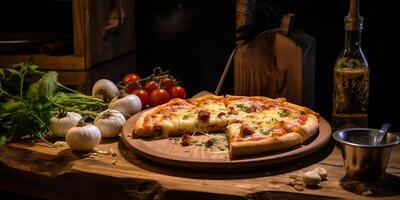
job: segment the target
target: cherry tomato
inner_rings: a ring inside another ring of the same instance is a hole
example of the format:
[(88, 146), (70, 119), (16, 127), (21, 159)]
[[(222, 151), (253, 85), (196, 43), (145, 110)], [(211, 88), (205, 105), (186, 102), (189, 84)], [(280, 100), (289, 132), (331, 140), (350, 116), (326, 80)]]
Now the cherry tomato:
[(186, 97), (186, 92), (184, 88), (180, 86), (175, 86), (171, 88), (170, 87), (169, 93), (172, 99), (173, 98), (180, 98), (185, 99)]
[(137, 81), (141, 79), (138, 75), (133, 73), (128, 73), (130, 74), (126, 74), (123, 79), (123, 81), (124, 83), (133, 82)]
[(133, 94), (137, 96), (138, 96), (141, 101), (142, 105), (142, 109), (144, 109), (149, 103), (149, 98), (150, 100), (149, 94), (146, 90), (140, 89), (136, 90), (135, 90), (130, 94)]
[(162, 79), (161, 80), (161, 84), (163, 87), (164, 88), (168, 91), (169, 91), (169, 89), (173, 87), (174, 85), (175, 87), (175, 81), (172, 79), (167, 77)]
[(153, 92), (151, 91), (158, 88), (159, 86), (159, 84), (155, 81), (149, 81), (145, 83), (144, 88), (148, 93), (149, 93)]
[(152, 91), (150, 95), (150, 104), (153, 106), (159, 105), (168, 102), (170, 100), (170, 96), (167, 90), (163, 89), (156, 89)]
[(130, 74), (126, 74), (123, 79), (123, 84), (126, 85), (130, 83), (131, 83), (127, 88), (129, 93), (133, 92), (135, 90), (140, 88), (140, 84), (134, 83), (132, 83), (141, 79), (138, 75), (133, 73), (128, 73)]

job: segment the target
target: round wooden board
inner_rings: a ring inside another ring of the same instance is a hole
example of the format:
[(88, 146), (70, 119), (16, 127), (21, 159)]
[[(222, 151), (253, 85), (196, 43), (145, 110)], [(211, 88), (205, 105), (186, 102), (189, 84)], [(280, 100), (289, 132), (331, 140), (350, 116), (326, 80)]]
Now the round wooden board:
[(183, 147), (174, 140), (169, 139), (147, 140), (136, 138), (132, 138), (132, 132), (136, 121), (141, 113), (138, 113), (127, 120), (127, 121), (122, 130), (122, 139), (125, 145), (136, 154), (147, 159), (169, 165), (183, 167), (212, 169), (217, 168), (221, 169), (234, 168), (244, 168), (260, 166), (274, 166), (286, 162), (298, 159), (316, 151), (324, 146), (330, 140), (332, 131), (328, 122), (321, 117), (319, 125), (319, 132), (313, 137), (301, 145), (296, 146), (286, 150), (252, 156), (243, 157), (231, 159), (227, 150), (221, 151), (212, 151), (204, 146), (196, 146), (194, 145)]

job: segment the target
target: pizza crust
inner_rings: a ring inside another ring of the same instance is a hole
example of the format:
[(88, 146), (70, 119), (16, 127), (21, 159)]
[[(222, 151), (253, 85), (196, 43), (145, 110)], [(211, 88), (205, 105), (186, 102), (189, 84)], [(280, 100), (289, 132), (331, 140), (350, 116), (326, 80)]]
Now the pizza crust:
[(211, 99), (212, 100), (223, 100), (226, 98), (223, 96), (219, 96), (212, 94), (208, 94), (200, 97), (189, 99), (189, 101), (199, 102)]
[(283, 103), (287, 106), (291, 107), (304, 112), (307, 114), (312, 114), (318, 117), (319, 119), (319, 113), (316, 112), (306, 107), (294, 104), (289, 102), (288, 102)]
[(301, 143), (303, 139), (301, 135), (295, 132), (291, 132), (281, 137), (268, 137), (264, 139), (256, 141), (246, 141), (236, 142), (232, 141), (230, 145), (230, 153), (232, 157), (242, 156), (247, 155), (252, 155), (276, 151), (289, 148), (297, 145)]
[(302, 126), (303, 131), (304, 129), (305, 135), (302, 135), (303, 139), (303, 142), (307, 140), (313, 136), (318, 132), (319, 126), (319, 120), (315, 115), (311, 114), (307, 114), (307, 119), (306, 123)]
[(146, 116), (152, 113), (160, 107), (158, 106), (151, 108), (142, 112), (136, 122), (133, 130), (133, 134), (138, 135), (136, 136), (150, 137), (155, 135), (155, 133), (153, 129), (145, 126), (144, 120)]

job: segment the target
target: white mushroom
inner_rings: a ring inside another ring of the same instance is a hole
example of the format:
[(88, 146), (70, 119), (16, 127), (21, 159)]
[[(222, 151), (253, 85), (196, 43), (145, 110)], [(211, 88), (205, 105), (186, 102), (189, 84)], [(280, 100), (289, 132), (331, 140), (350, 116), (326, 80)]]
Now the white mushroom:
[(327, 170), (323, 168), (319, 167), (317, 167), (313, 169), (313, 171), (319, 174), (322, 180), (325, 180), (327, 177)]
[(304, 183), (308, 186), (315, 186), (317, 185), (321, 182), (321, 178), (319, 174), (313, 171), (308, 171), (306, 172), (305, 172), (302, 178)]

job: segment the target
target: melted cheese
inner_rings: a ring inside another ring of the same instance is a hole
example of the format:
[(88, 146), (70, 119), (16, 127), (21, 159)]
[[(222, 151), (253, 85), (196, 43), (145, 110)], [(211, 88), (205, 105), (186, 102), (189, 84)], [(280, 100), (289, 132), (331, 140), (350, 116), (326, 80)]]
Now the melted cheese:
[[(248, 140), (269, 137), (274, 133), (288, 130), (292, 127), (299, 126), (299, 120), (300, 112), (292, 108), (276, 104), (263, 107), (261, 102), (253, 102), (246, 99), (239, 99), (231, 101), (225, 106), (222, 100), (209, 99), (204, 101), (196, 102), (196, 104), (192, 104), (186, 101), (179, 101), (166, 106), (157, 112), (152, 114), (151, 121), (154, 125), (161, 125), (163, 137), (168, 137), (171, 133), (176, 134), (187, 132), (206, 131), (221, 131), (226, 127), (229, 137), (233, 137), (240, 140)], [(254, 130), (254, 134), (241, 136), (240, 129), (242, 124), (246, 124)], [(198, 112), (202, 110), (209, 112), (211, 117), (206, 121), (198, 120)], [(249, 108), (255, 105), (258, 108), (257, 112), (249, 112)], [(220, 113), (226, 114), (219, 117)], [(232, 114), (232, 110), (237, 112)]]
[[(248, 113), (241, 121), (241, 123), (233, 123), (227, 126), (228, 133), (236, 138), (236, 141), (256, 139), (254, 138), (260, 139), (264, 138), (269, 137), (274, 133), (278, 132), (287, 131), (285, 130), (300, 125), (297, 119), (298, 115), (294, 110), (288, 110), (287, 108), (279, 107), (275, 107), (263, 111), (259, 113)], [(246, 124), (254, 130), (254, 134), (244, 136), (240, 134), (240, 129), (242, 124)]]

